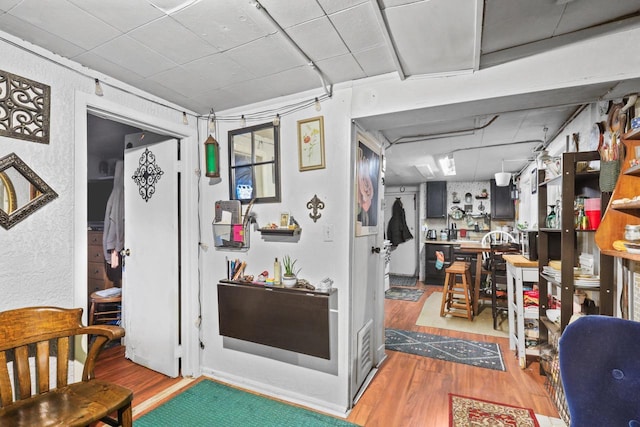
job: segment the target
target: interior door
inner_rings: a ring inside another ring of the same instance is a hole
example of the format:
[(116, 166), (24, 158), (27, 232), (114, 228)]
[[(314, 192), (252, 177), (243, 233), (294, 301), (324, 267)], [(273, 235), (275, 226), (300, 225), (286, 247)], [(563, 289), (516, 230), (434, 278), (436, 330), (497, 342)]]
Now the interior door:
[(385, 193), (385, 231), (391, 217), (393, 204), (398, 197), (401, 200), (405, 213), (406, 222), (409, 229), (414, 238), (398, 245), (390, 254), (390, 274), (417, 276), (417, 271), (418, 248), (419, 236), (416, 232), (417, 204), (417, 192), (407, 192), (405, 193)]
[(179, 272), (178, 183), (178, 140), (172, 139), (160, 143), (132, 148), (125, 151), (125, 251), (123, 277), (123, 316), (125, 331), (126, 357), (139, 364), (172, 377), (178, 376), (179, 314)]

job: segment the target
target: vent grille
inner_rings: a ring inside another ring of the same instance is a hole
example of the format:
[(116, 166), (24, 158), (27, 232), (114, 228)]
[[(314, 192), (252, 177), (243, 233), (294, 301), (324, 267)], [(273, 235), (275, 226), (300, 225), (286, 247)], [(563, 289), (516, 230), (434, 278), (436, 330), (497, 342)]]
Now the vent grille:
[(371, 334), (373, 322), (371, 318), (357, 334), (357, 352), (358, 356), (357, 363), (357, 368), (356, 381), (359, 386), (364, 381), (373, 365), (372, 358), (372, 339)]

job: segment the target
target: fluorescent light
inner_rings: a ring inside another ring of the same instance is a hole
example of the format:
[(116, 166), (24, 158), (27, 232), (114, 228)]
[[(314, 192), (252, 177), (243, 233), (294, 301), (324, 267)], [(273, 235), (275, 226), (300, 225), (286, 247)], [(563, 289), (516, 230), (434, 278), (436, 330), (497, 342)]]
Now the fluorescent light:
[(439, 159), (440, 166), (442, 171), (445, 176), (451, 176), (456, 175), (455, 164), (455, 162), (452, 154), (451, 154)]

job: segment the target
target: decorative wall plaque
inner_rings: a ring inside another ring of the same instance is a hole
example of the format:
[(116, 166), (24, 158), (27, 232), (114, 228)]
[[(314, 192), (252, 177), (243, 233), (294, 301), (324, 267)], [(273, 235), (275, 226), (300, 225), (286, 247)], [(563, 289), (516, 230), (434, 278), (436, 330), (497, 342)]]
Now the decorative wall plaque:
[(164, 173), (156, 163), (156, 157), (147, 147), (139, 159), (139, 165), (132, 178), (139, 188), (139, 193), (145, 202), (148, 202), (155, 192), (155, 185)]
[(0, 70), (0, 136), (3, 136), (47, 144), (49, 143), (50, 129), (50, 87), (44, 84)]

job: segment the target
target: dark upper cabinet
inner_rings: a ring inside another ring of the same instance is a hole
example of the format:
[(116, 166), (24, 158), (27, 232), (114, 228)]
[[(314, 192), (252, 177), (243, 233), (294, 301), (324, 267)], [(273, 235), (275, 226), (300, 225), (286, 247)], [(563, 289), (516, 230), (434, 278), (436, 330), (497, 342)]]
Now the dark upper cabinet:
[(429, 218), (446, 218), (446, 203), (447, 199), (446, 186), (446, 181), (435, 181), (426, 183), (427, 194), (426, 217)]
[(512, 183), (504, 187), (498, 187), (494, 179), (490, 179), (490, 185), (491, 191), (490, 195), (491, 199), (491, 219), (498, 219), (511, 220), (515, 219), (515, 206), (514, 202), (511, 198)]

